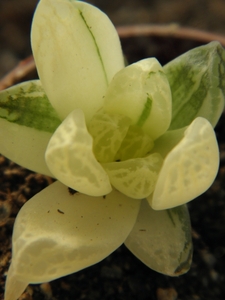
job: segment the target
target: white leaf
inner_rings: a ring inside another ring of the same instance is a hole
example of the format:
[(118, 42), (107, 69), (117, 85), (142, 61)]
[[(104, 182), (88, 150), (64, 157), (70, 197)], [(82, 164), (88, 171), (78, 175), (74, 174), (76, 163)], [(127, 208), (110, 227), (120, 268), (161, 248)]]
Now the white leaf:
[(140, 202), (129, 198), (114, 190), (109, 195), (102, 197), (92, 197), (77, 193), (73, 195), (69, 192), (68, 188), (59, 182), (56, 182), (36, 195), (23, 206), (17, 217), (14, 229), (13, 238), (13, 254), (12, 263), (8, 274), (6, 288), (6, 300), (16, 300), (27, 284), (45, 282), (80, 270), (96, 263), (103, 259), (120, 246), (128, 236), (135, 222), (139, 210)]
[(213, 182), (217, 174), (219, 163), (219, 151), (215, 133), (210, 123), (205, 118), (197, 117), (189, 126), (184, 133), (184, 137), (168, 154), (165, 159), (162, 167), (160, 171), (156, 186), (153, 195), (148, 198), (149, 202), (153, 209), (158, 210), (170, 208), (181, 205), (195, 198), (207, 190)]
[(49, 168), (52, 173), (57, 179), (66, 185), (82, 193), (93, 196), (99, 196), (107, 194), (111, 191), (111, 187), (108, 176), (105, 171), (95, 157), (93, 153), (93, 140), (86, 127), (84, 116), (82, 110), (78, 109), (71, 112), (57, 129), (53, 135), (48, 145), (46, 152), (46, 161)]
[(35, 13), (32, 28), (32, 48), (40, 79), (51, 103), (63, 120), (73, 109), (80, 108), (85, 112), (86, 121), (88, 122), (98, 109), (102, 107), (106, 89), (113, 76), (124, 66), (123, 58), (119, 38), (115, 29), (111, 22), (105, 14), (95, 7), (89, 4), (80, 1), (58, 0), (41, 0)]

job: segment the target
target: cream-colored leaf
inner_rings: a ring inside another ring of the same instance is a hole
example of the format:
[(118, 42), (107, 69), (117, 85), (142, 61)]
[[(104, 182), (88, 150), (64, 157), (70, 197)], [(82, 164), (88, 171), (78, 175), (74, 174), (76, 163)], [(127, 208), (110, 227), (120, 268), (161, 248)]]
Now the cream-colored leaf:
[(50, 101), (63, 120), (73, 109), (80, 108), (85, 112), (86, 121), (88, 122), (97, 110), (103, 106), (103, 98), (107, 87), (112, 78), (124, 65), (120, 42), (116, 30), (106, 15), (94, 6), (80, 1), (58, 0), (42, 0), (39, 3), (34, 16), (31, 39), (33, 52), (38, 71), (41, 81)]
[(0, 153), (22, 166), (33, 171), (47, 175), (52, 176), (45, 162), (44, 156), (47, 145), (54, 131), (61, 122), (56, 113), (50, 104), (39, 80), (33, 80), (18, 84), (0, 92)]
[(53, 135), (48, 145), (46, 152), (46, 161), (49, 169), (56, 178), (66, 185), (82, 193), (93, 196), (101, 196), (107, 194), (111, 191), (111, 187), (108, 176), (100, 163), (98, 163), (93, 153), (93, 140), (86, 127), (83, 111), (78, 109), (71, 112), (57, 129)]
[(146, 200), (143, 200), (141, 206), (136, 222), (125, 243), (128, 248), (135, 256), (152, 269), (158, 272), (171, 276), (177, 276), (187, 272), (190, 267), (192, 256), (191, 227), (188, 210), (185, 205), (173, 209), (161, 211), (154, 211), (149, 205)]
[(24, 167), (33, 171), (53, 177), (47, 166), (44, 158), (47, 145), (52, 135), (51, 133), (42, 131), (32, 128), (24, 126), (19, 125), (15, 123), (9, 122), (5, 119), (0, 119), (0, 153), (2, 154), (16, 163)]
[(215, 133), (210, 123), (205, 118), (198, 117), (188, 127), (184, 133), (184, 137), (169, 153), (166, 157), (162, 166), (153, 195), (148, 198), (149, 202), (153, 209), (160, 210), (178, 206), (192, 200), (207, 190), (213, 182), (217, 174), (219, 163), (219, 151)]
[(154, 140), (165, 132), (169, 127), (171, 119), (171, 93), (169, 83), (159, 62), (154, 58), (148, 58), (150, 59), (145, 59), (131, 65), (123, 69), (115, 75), (111, 83), (110, 84), (105, 97), (104, 109), (110, 113), (115, 113), (124, 115), (128, 117), (132, 120), (132, 125), (136, 125), (142, 128)]
[(72, 195), (67, 187), (58, 182), (56, 182), (36, 195), (23, 206), (17, 217), (14, 229), (13, 238), (13, 256), (6, 287), (7, 287), (6, 296), (6, 300), (16, 300), (21, 292), (20, 288), (12, 293), (9, 291), (14, 287), (14, 282), (31, 283), (38, 283), (52, 280), (80, 270), (96, 263), (103, 259), (120, 246), (128, 236), (136, 220), (140, 205), (140, 201), (131, 199), (114, 190), (110, 194), (103, 197), (92, 197), (77, 193)]

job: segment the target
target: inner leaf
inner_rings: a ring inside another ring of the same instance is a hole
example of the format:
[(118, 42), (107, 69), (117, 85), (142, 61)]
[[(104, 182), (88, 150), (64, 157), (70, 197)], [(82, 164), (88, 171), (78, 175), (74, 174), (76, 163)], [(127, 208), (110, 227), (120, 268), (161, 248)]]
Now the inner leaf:
[(116, 161), (120, 161), (127, 160), (133, 158), (143, 157), (147, 155), (147, 154), (153, 147), (154, 143), (150, 136), (144, 132), (142, 128), (135, 126), (130, 126), (128, 131), (121, 145), (121, 146), (116, 155)]
[(95, 114), (89, 124), (88, 129), (93, 138), (93, 151), (97, 160), (102, 163), (111, 162), (115, 160), (115, 156), (117, 152), (120, 147), (123, 140), (127, 133), (131, 121), (128, 117), (117, 114), (109, 114), (102, 112), (98, 112), (100, 113)]
[(126, 161), (103, 164), (103, 166), (107, 173), (109, 177), (111, 184), (118, 190), (129, 197), (137, 199), (142, 199), (150, 195), (154, 190), (160, 169), (162, 165), (163, 160), (160, 154), (155, 153), (143, 158), (138, 158), (126, 160)]

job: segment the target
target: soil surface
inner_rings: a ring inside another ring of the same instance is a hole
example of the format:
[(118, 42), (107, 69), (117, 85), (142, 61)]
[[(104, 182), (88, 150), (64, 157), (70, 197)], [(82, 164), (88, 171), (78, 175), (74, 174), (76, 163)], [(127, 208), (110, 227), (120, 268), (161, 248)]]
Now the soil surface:
[[(218, 175), (212, 187), (204, 194), (188, 205), (190, 210), (193, 232), (194, 253), (192, 266), (188, 273), (179, 277), (173, 278), (156, 273), (144, 265), (137, 259), (123, 246), (103, 261), (82, 271), (51, 282), (40, 285), (30, 285), (19, 300), (37, 300), (42, 299), (55, 300), (80, 299), (91, 300), (183, 300), (225, 300), (225, 294), (225, 143), (225, 118), (224, 113), (216, 129), (220, 150), (221, 162)], [(172, 23), (213, 31), (225, 35), (225, 0), (191, 0), (187, 1), (175, 0), (138, 0), (110, 1), (96, 0), (91, 2), (107, 13), (116, 25), (151, 23), (163, 24)], [(51, 178), (31, 172), (0, 156), (0, 300), (3, 300), (4, 284), (11, 257), (11, 238), (14, 220), (18, 211), (23, 204), (34, 195), (52, 182)], [(0, 0), (0, 78), (10, 70), (22, 59), (31, 54), (29, 39), (30, 26), (33, 12), (37, 2), (36, 0)], [(163, 64), (184, 52), (201, 44), (200, 42), (189, 40), (161, 37), (139, 37), (137, 38), (122, 39), (122, 44), (126, 57), (130, 63), (154, 55)]]

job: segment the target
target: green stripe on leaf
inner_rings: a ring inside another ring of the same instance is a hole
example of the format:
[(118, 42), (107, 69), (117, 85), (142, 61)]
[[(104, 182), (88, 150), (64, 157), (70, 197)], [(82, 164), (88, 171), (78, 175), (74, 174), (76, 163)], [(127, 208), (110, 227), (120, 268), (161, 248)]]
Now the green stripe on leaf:
[(54, 132), (61, 122), (57, 114), (54, 109), (51, 105), (43, 89), (39, 80), (35, 80), (22, 83), (0, 92), (0, 117), (14, 123), (50, 133)]
[(174, 227), (180, 228), (181, 231), (182, 229), (184, 239), (183, 246), (183, 248), (178, 258), (179, 264), (179, 265), (174, 272), (175, 275), (179, 275), (184, 273), (188, 270), (189, 270), (192, 259), (193, 249), (192, 245), (191, 228), (189, 213), (186, 205), (183, 205), (167, 210), (166, 211), (170, 220)]
[(150, 114), (152, 106), (152, 99), (148, 96), (142, 112), (140, 117), (137, 122), (137, 126), (142, 127), (148, 118)]
[(175, 210), (174, 208), (169, 210), (170, 216), (167, 214), (168, 210), (164, 210), (156, 211), (152, 209), (145, 200), (143, 200), (140, 209), (136, 222), (133, 228), (125, 242), (125, 244), (131, 252), (150, 268), (164, 274), (172, 276), (177, 276), (187, 272), (191, 264), (192, 251), (191, 230), (190, 220), (188, 210), (186, 205), (182, 205)]
[(80, 12), (79, 10), (80, 14), (80, 15), (84, 22), (92, 38), (98, 55), (103, 72), (105, 80), (107, 85), (109, 84), (108, 80), (107, 75), (104, 64), (100, 51), (100, 50), (97, 43), (94, 35), (91, 29), (91, 26), (89, 26), (81, 10)]

